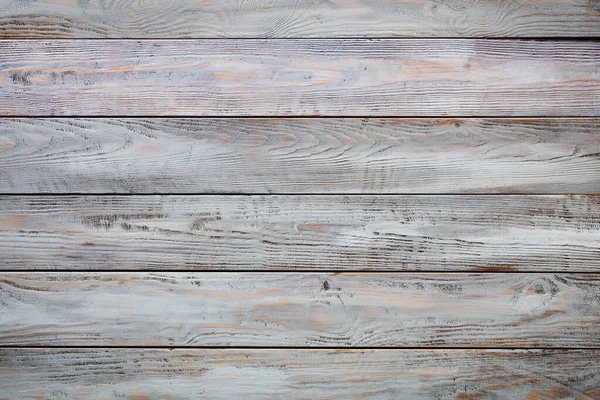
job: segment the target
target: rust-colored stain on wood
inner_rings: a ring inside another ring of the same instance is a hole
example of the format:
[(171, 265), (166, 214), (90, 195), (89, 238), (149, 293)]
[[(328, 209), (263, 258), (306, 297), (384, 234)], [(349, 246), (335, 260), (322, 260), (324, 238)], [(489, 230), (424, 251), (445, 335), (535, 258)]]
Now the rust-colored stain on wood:
[(600, 6), (596, 0), (531, 0), (509, 1), (459, 0), (84, 0), (0, 0), (0, 399), (127, 399), (131, 400), (254, 399), (600, 399)]

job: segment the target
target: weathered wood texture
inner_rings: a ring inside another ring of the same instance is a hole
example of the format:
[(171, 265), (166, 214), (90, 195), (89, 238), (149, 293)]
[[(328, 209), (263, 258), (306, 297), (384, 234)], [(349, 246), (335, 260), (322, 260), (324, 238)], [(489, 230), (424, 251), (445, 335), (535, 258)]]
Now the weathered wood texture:
[(62, 273), (0, 273), (0, 280), (0, 345), (41, 346), (251, 346), (274, 347), (298, 346), (373, 347), (389, 346), (432, 347), (600, 347), (600, 274), (532, 274), (510, 273), (484, 274), (422, 274), (242, 273), (87, 273), (66, 272)]
[(532, 0), (508, 1), (462, 0), (458, 1), (412, 0), (373, 1), (369, 0), (284, 0), (266, 2), (261, 0), (227, 1), (208, 0), (114, 1), (39, 0), (33, 1), (0, 0), (0, 38), (223, 38), (342, 37), (565, 37), (600, 36), (600, 6), (593, 0)]
[(76, 118), (1, 118), (0, 123), (0, 193), (278, 193), (596, 193), (600, 193), (600, 118), (529, 119), (398, 119), (394, 118), (346, 119), (279, 118), (267, 119), (246, 118), (220, 119), (150, 118)]
[(600, 270), (600, 197), (594, 196), (148, 196), (1, 196), (0, 201), (0, 268), (6, 270), (41, 269), (91, 270), (95, 269), (126, 270), (360, 270), (513, 271), (583, 271), (596, 272)]
[(496, 351), (460, 350), (227, 350), (91, 349), (5, 349), (0, 349), (0, 398), (13, 400), (30, 399), (95, 399), (116, 398), (139, 399), (265, 399), (291, 398), (296, 399), (478, 399), (597, 399), (600, 395), (600, 368), (597, 351), (567, 350)]
[(600, 116), (600, 42), (431, 39), (427, 40), (342, 40), (291, 40), (116, 40), (0, 41), (0, 115), (44, 116), (55, 115), (160, 115), (221, 116), (237, 115), (448, 116)]

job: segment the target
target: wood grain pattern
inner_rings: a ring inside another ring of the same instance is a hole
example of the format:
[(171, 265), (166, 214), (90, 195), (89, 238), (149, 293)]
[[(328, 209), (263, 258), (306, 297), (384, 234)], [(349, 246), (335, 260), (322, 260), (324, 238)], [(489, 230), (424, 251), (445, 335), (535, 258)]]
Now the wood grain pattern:
[(478, 399), (569, 399), (590, 400), (600, 397), (600, 367), (597, 351), (567, 350), (496, 351), (460, 350), (219, 350), (99, 349), (6, 349), (0, 349), (2, 372), (0, 376), (0, 398), (13, 400), (30, 399), (99, 399), (112, 398), (145, 399), (274, 399), (286, 398), (301, 399)]
[(1, 196), (0, 201), (0, 264), (2, 269), (131, 270), (379, 270), (397, 271), (418, 270), (454, 271), (598, 271), (600, 267), (600, 197), (596, 196), (83, 196)]
[(116, 40), (0, 41), (0, 115), (42, 116), (59, 115), (107, 115), (130, 116), (158, 115), (219, 116), (242, 115), (275, 116), (294, 115), (353, 116), (600, 116), (600, 42), (430, 39), (426, 40), (337, 40), (283, 40)]
[(600, 347), (600, 274), (404, 274), (262, 273), (90, 273), (0, 273), (0, 284), (3, 300), (0, 306), (0, 345), (41, 346), (185, 346), (340, 347), (399, 347)]
[(30, 1), (0, 0), (0, 37), (7, 38), (217, 38), (350, 37), (570, 37), (600, 36), (600, 7), (596, 1), (582, 0), (529, 0), (496, 2), (479, 0), (440, 1), (436, 0), (399, 0), (383, 1), (361, 0), (284, 0), (270, 1), (252, 0), (238, 1), (192, 0), (133, 1), (117, 0), (106, 1), (46, 0)]
[(0, 193), (333, 193), (600, 193), (600, 118), (488, 119), (425, 119), (371, 118), (365, 119), (261, 118), (144, 118), (1, 118), (0, 123)]

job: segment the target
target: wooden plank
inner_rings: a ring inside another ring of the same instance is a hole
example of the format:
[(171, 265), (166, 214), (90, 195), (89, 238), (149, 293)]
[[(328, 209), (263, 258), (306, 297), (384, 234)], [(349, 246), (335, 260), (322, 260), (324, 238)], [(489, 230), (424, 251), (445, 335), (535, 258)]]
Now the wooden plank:
[(183, 273), (91, 273), (66, 272), (62, 273), (1, 273), (2, 311), (0, 315), (0, 345), (39, 346), (185, 346), (340, 347), (540, 347), (600, 347), (600, 317), (598, 310), (600, 295), (600, 274), (534, 274), (512, 273), (481, 274), (309, 273), (227, 273), (219, 272)]
[(0, 114), (28, 116), (71, 115), (108, 115), (129, 116), (160, 115), (216, 116), (243, 115), (274, 116), (290, 115), (357, 116), (600, 116), (600, 42), (431, 39), (421, 40), (290, 39), (286, 40), (116, 40), (0, 41)]
[(366, 119), (258, 118), (145, 118), (1, 118), (0, 123), (0, 193), (324, 193), (600, 193), (600, 118), (491, 119), (375, 118)]
[(200, 0), (187, 1), (121, 2), (61, 0), (44, 0), (24, 2), (0, 0), (0, 38), (227, 38), (378, 37), (573, 37), (600, 36), (600, 9), (596, 3), (585, 0), (523, 0), (516, 2), (483, 2), (479, 1), (443, 2), (428, 0), (399, 0), (380, 2), (361, 0), (300, 1), (266, 2), (258, 0), (234, 1)]
[(0, 268), (6, 270), (107, 270), (265, 270), (478, 271), (581, 271), (596, 272), (600, 270), (600, 196), (78, 196), (0, 196)]
[(0, 349), (2, 372), (0, 376), (0, 398), (14, 400), (39, 398), (96, 399), (103, 398), (152, 399), (230, 399), (234, 398), (355, 399), (475, 399), (479, 398), (510, 399), (594, 399), (600, 397), (600, 368), (597, 351), (569, 350), (492, 351), (472, 350), (233, 350), (208, 349), (170, 350), (148, 349), (8, 349)]

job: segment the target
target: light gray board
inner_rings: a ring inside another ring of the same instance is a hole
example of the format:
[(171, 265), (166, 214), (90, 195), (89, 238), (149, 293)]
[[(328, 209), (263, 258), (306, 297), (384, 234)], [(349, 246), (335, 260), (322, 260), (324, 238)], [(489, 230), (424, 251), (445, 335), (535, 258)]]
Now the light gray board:
[(255, 0), (233, 1), (203, 0), (181, 1), (102, 1), (50, 0), (28, 1), (0, 0), (0, 38), (200, 38), (204, 37), (233, 38), (267, 37), (272, 38), (295, 37), (512, 37), (579, 37), (600, 36), (600, 7), (594, 1), (578, 0), (529, 0), (496, 2), (475, 0), (457, 1), (413, 0), (321, 0), (265, 1)]
[(540, 41), (433, 39), (413, 40), (409, 39), (201, 40), (8, 40), (0, 41), (0, 116), (95, 115), (132, 116), (160, 115), (215, 116), (247, 115), (264, 116), (302, 115), (311, 116), (600, 116), (600, 41)]
[(342, 399), (457, 399), (482, 398), (505, 399), (597, 399), (600, 395), (600, 368), (597, 351), (583, 350), (531, 350), (527, 351), (455, 350), (260, 350), (185, 349), (171, 350), (147, 349), (13, 349), (0, 349), (0, 398), (13, 400), (30, 399), (92, 399), (105, 398), (193, 400), (201, 398), (220, 399), (244, 398), (251, 399)]
[(592, 118), (491, 119), (409, 118), (326, 119), (300, 118), (235, 118), (231, 119), (175, 118), (0, 118), (0, 193), (299, 193), (600, 193), (600, 119)]
[(598, 272), (600, 268), (600, 196), (240, 196), (153, 196), (0, 196), (0, 270), (53, 270), (278, 270), (503, 271), (531, 271)]
[(219, 273), (215, 272), (143, 273), (64, 273), (0, 273), (0, 345), (39, 346), (185, 346), (340, 347), (600, 347), (600, 274), (526, 274), (516, 273), (473, 274), (343, 273)]

